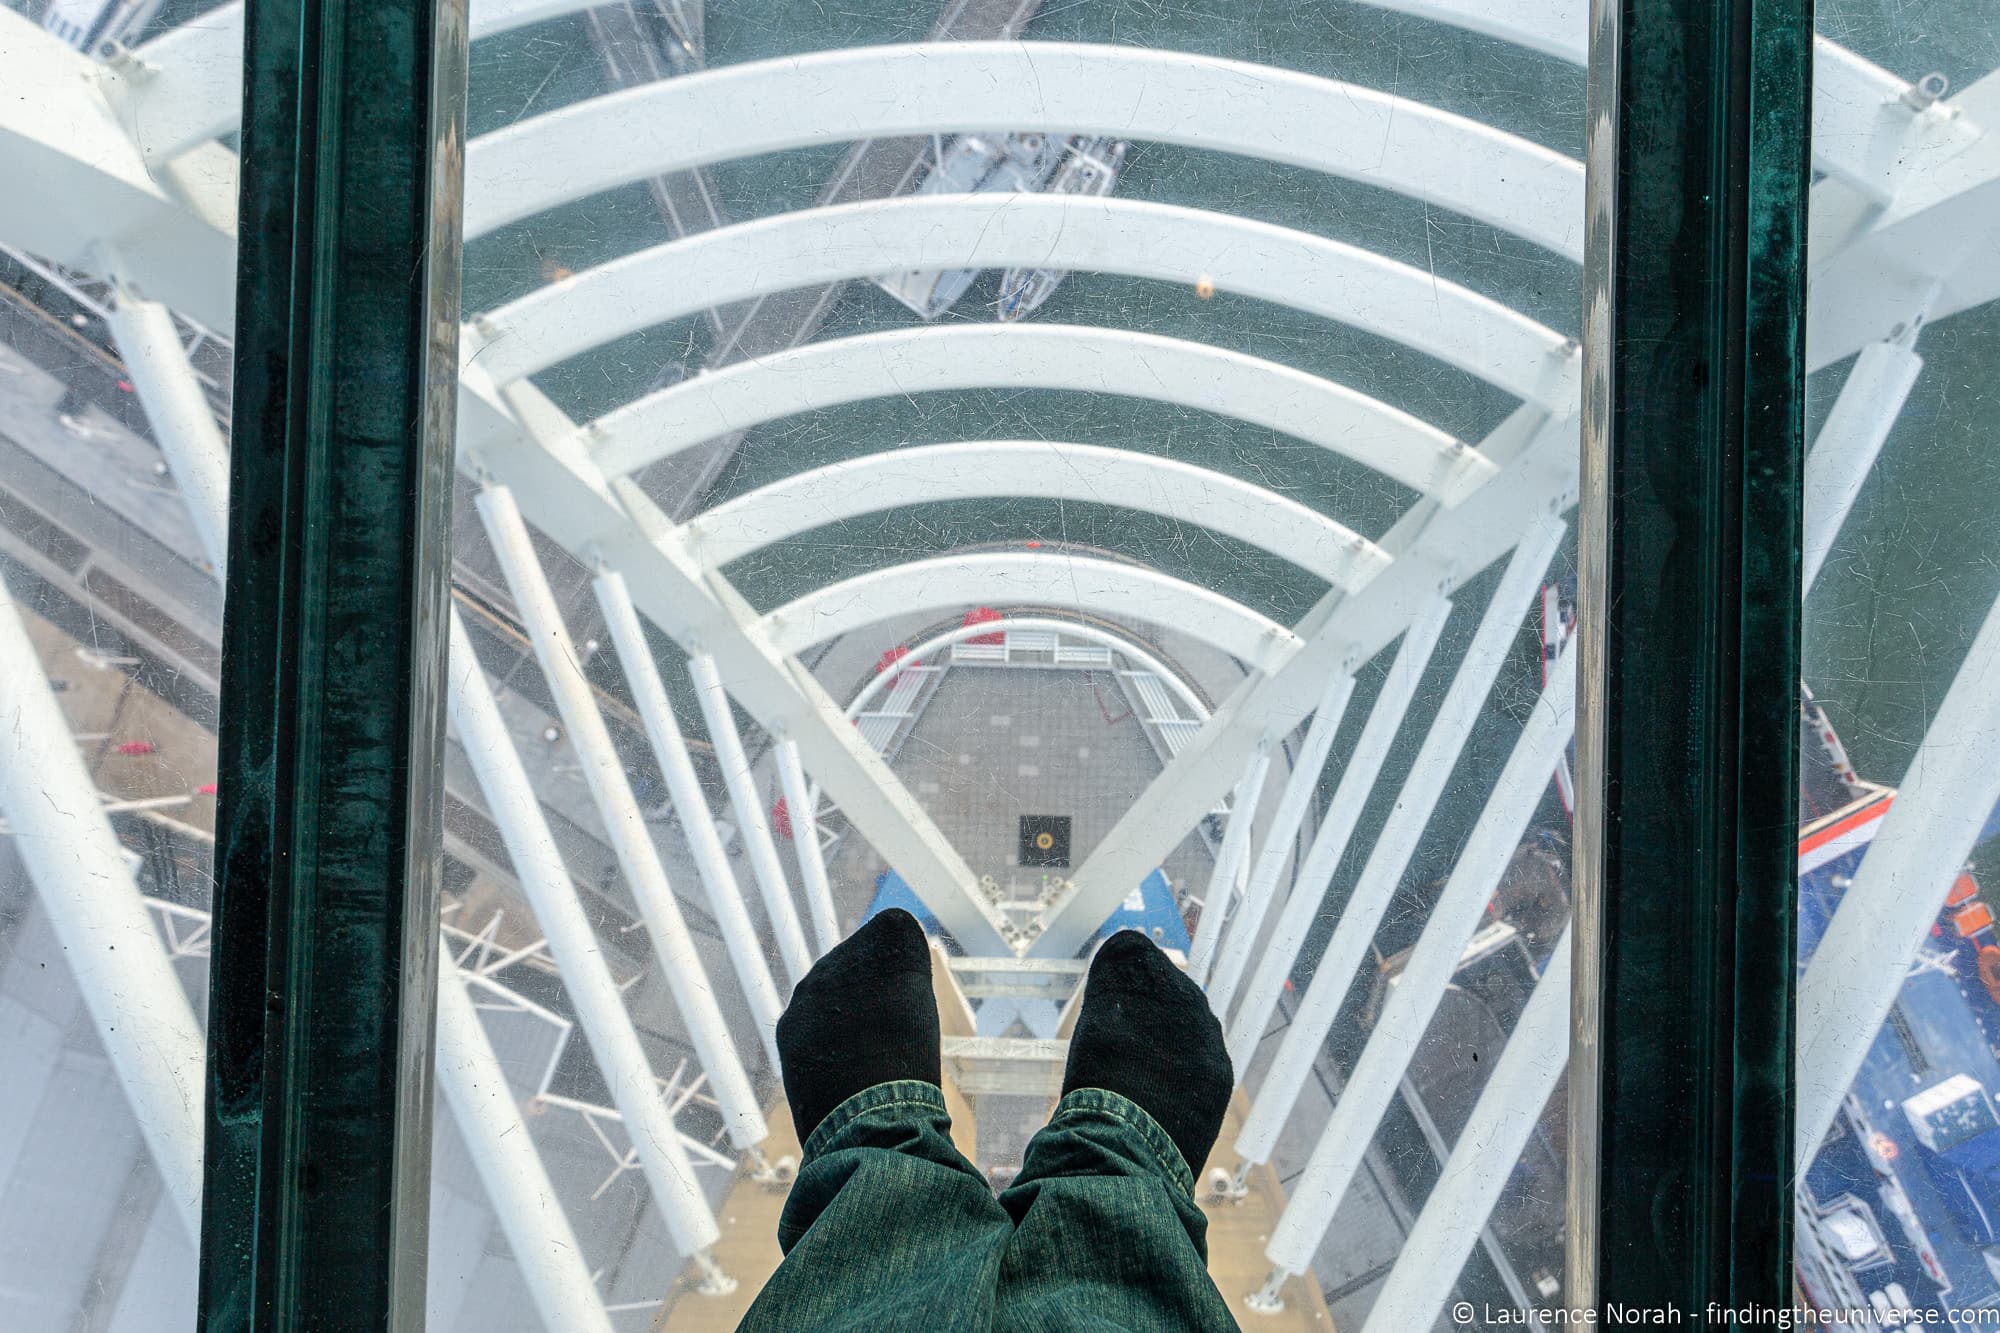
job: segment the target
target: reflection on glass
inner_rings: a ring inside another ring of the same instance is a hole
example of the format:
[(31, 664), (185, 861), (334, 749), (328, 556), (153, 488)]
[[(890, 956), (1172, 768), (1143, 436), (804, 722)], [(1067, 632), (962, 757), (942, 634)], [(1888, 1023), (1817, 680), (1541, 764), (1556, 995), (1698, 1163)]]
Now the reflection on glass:
[[(216, 145), (181, 159), (186, 173), (155, 196), (107, 183), (147, 179), (145, 148), (121, 127), (105, 60), (116, 47), (145, 43), (193, 15), (139, 5), (60, 2), (0, 8), (0, 79), (12, 108), (0, 137), (15, 205), (0, 211), (0, 718), (0, 1075), (0, 1328), (178, 1330), (193, 1326), (201, 1181), (202, 1051), (213, 840), (229, 360), (230, 236), (209, 220), (233, 215), (233, 160)], [(124, 262), (121, 248), (153, 236), (197, 260), (176, 273)]]
[(1992, 1097), (2000, 1086), (2000, 964), (1991, 905), (2000, 782), (2000, 562), (1996, 562), (1991, 384), (2000, 337), (1993, 296), (1992, 126), (2000, 115), (2000, 43), (1979, 7), (1938, 2), (1899, 8), (1822, 4), (1816, 158), (1825, 172), (1812, 197), (1809, 418), (1814, 433), (1806, 467), (1800, 917), (1797, 1280), (1807, 1303), (1864, 1321), (1976, 1326), (2000, 1307), (2000, 1134)]

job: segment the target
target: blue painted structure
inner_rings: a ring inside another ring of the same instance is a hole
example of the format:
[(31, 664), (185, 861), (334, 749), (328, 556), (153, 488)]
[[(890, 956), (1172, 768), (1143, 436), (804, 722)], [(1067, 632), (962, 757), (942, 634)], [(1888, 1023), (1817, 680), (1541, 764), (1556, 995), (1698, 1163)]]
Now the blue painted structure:
[[(2000, 1005), (1979, 978), (1979, 950), (1995, 944), (1992, 920), (1967, 877), (1944, 907), (1881, 1031), (1876, 1035), (1849, 1096), (1798, 1190), (1797, 1275), (1809, 1306), (1875, 1310), (1880, 1325), (1892, 1327), (1891, 1311), (1918, 1310), (1907, 1322), (1965, 1329), (2000, 1327), (2000, 1118), (1993, 1099), (2000, 1082)], [(1896, 793), (1865, 784), (1853, 802), (1808, 824), (1801, 833), (1800, 968), (1811, 959)]]
[[(1161, 947), (1186, 953), (1192, 942), (1164, 871), (1156, 867), (1116, 909), (1082, 952), (1088, 954), (1103, 937), (1121, 930), (1134, 929), (1150, 935)], [(876, 877), (875, 891), (864, 920), (890, 908), (902, 908), (914, 915), (928, 932), (956, 953), (956, 945), (910, 887), (895, 871), (884, 871)]]

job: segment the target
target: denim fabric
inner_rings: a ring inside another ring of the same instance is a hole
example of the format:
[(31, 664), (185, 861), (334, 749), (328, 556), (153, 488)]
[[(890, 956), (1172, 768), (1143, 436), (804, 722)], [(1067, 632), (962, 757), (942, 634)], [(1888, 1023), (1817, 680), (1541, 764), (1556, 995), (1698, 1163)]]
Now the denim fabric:
[(1016, 1183), (996, 1200), (981, 1173), (953, 1148), (942, 1094), (928, 1083), (892, 1082), (865, 1089), (836, 1108), (805, 1143), (802, 1167), (780, 1218), (779, 1241), (787, 1256), (745, 1317), (742, 1330), (1035, 1330), (1231, 1330), (1237, 1327), (1205, 1267), (1205, 1218), (1194, 1202), (1192, 1174), (1166, 1133), (1134, 1102), (1104, 1089), (1079, 1089), (1063, 1098), (1050, 1122), (1030, 1142)]

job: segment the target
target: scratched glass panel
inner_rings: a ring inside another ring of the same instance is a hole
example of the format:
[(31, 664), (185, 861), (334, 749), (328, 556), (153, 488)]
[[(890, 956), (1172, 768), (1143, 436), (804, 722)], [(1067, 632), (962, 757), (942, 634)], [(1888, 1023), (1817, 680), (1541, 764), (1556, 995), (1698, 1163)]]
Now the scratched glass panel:
[(2000, 39), (1988, 7), (1939, 1), (1895, 6), (1840, 0), (1819, 5), (1810, 293), (1800, 888), (1798, 1285), (1807, 1302), (1859, 1323), (1979, 1327), (2000, 1318), (2000, 1134), (1992, 1100), (2000, 1083), (2000, 957), (1992, 927), (2000, 832), (2000, 543), (1996, 543), (1995, 365), (2000, 363), (2000, 308), (1994, 304), (1993, 126), (2000, 121)]
[[(1192, 1171), (1217, 1289), (1241, 1319), (1282, 1326), (1425, 1327), (1469, 1300), (1477, 1323), (1563, 1298), (1561, 1060), (1526, 1060), (1566, 1041), (1568, 686), (1582, 194), (1582, 17), (1570, 6), (1502, 25), (1447, 3), (776, 0), (486, 7), (474, 4), (456, 583), (460, 615), (448, 849), (464, 870), (445, 911), (477, 1021), (453, 1031), (449, 982), (440, 1047), (476, 1053), (483, 1028), (514, 1095), (439, 1116), (433, 1266), (437, 1328), (731, 1328), (775, 1270), (777, 1220), (802, 1157), (766, 1034), (810, 961), (885, 906), (914, 910), (937, 943), (947, 1099), (970, 1171), (1003, 1188), (1060, 1090), (1071, 1013), (1091, 951), (1111, 931), (1141, 929), (1207, 989), (1242, 1076), (1219, 1143)], [(526, 1210), (494, 1187), (502, 1171), (560, 1206)], [(1437, 1184), (1462, 1137), (1471, 1170)]]
[[(202, 1143), (202, 1065), (213, 835), (230, 357), (226, 339), (234, 298), (234, 157), (210, 139), (233, 119), (241, 73), (236, 37), (206, 3), (10, 0), (0, 7), (0, 171), (10, 182), (0, 224), (0, 1200), (0, 1327), (23, 1330), (184, 1330), (194, 1325)], [(126, 47), (170, 63), (187, 54), (171, 38), (206, 27), (213, 127), (164, 113), (160, 99), (130, 83)]]

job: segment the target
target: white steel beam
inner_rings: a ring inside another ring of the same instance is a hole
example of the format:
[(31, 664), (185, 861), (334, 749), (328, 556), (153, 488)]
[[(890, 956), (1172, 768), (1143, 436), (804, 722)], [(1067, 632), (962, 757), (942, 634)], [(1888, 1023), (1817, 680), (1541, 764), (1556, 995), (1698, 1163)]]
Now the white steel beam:
[(1549, 784), (1554, 765), (1573, 735), (1575, 682), (1574, 655), (1566, 648), (1551, 669), (1549, 683), (1532, 712), (1451, 875), (1400, 975), (1300, 1178), (1296, 1182), (1265, 1252), (1274, 1265), (1290, 1273), (1304, 1273), (1373, 1138), (1504, 872)]
[(796, 744), (783, 736), (775, 741), (774, 758), (787, 807), (793, 845), (821, 956), (836, 945), (841, 938), (824, 859), (814, 807), (815, 797), (811, 794)]
[[(1904, 101), (1911, 85), (1822, 36), (1817, 36), (1814, 49), (1811, 143), (1815, 168), (1859, 191), (1874, 204), (1889, 200), (1912, 169), (1912, 160), (1924, 144), (1952, 131), (1937, 109)], [(1580, 66), (1586, 62), (1588, 39), (1588, 0), (1362, 0), (1371, 5), (1448, 24), (1527, 47)]]
[(1343, 672), (1330, 678), (1318, 703), (1252, 867), (1243, 900), (1232, 919), (1207, 989), (1212, 1008), (1226, 1025), (1231, 1002), (1262, 929), (1266, 913), (1315, 792), (1329, 751), (1354, 688), (1353, 677)]
[(568, 1333), (613, 1333), (612, 1325), (555, 1188), (551, 1183), (447, 942), (440, 955), (437, 1011), (438, 1081), (543, 1327)]
[(1488, 298), (1420, 269), (1338, 241), (1221, 212), (1111, 197), (998, 192), (984, 195), (909, 195), (793, 212), (714, 229), (625, 255), (534, 291), (474, 319), (461, 351), (498, 384), (534, 374), (620, 338), (693, 314), (772, 293), (894, 272), (1027, 266), (1074, 272), (1116, 273), (1187, 286), (1205, 278), (1217, 291), (1247, 296), (1326, 318), (1408, 346), (1530, 401), (1561, 408), (1576, 398), (1576, 357), (1564, 335)]
[(1449, 616), (1452, 602), (1438, 597), (1430, 609), (1416, 616), (1403, 636), (1384, 683), (1307, 852), (1295, 871), (1293, 886), (1244, 996), (1235, 1021), (1229, 1025), (1227, 1043), (1239, 1083), (1265, 1030), (1306, 937), (1322, 907), (1331, 879), (1340, 863)]
[(1411, 618), (1514, 547), (1528, 517), (1558, 514), (1575, 502), (1578, 457), (1575, 416), (1550, 419), (1524, 406), (1487, 439), (1482, 451), (1504, 466), (1502, 473), (1454, 512), (1420, 502), (1380, 543), (1396, 557), (1389, 570), (1354, 595), (1330, 592), (1294, 628), (1305, 644), (1274, 670), (1238, 685), (1205, 726), (1144, 792), (1079, 868), (1069, 890), (1044, 910), (1042, 932), (1031, 951), (1040, 956), (1067, 956), (1077, 950), (1118, 902), (1217, 803), (1264, 734), (1284, 734), (1309, 715), (1329, 673), (1351, 672), (1401, 634)]
[(1801, 978), (1798, 995), (1796, 1152), (1799, 1173), (1809, 1166), (1853, 1081), (1973, 845), (2000, 798), (2000, 601), (1996, 601), (1978, 632), (1905, 775), (1895, 799)]
[[(119, 81), (117, 99), (123, 118), (150, 162), (165, 163), (200, 144), (235, 129), (240, 119), (243, 33), (243, 0), (213, 7), (136, 48), (106, 70), (106, 79)], [(475, 40), (592, 8), (593, 0), (481, 0), (469, 6), (469, 37)]]
[[(789, 735), (800, 747), (802, 759), (859, 832), (903, 875), (947, 929), (973, 953), (1005, 950), (998, 910), (979, 893), (973, 873), (881, 757), (866, 744), (810, 672), (775, 648), (757, 624), (757, 614), (719, 574), (697, 567), (675, 528), (637, 486), (610, 482), (558, 437), (537, 441), (495, 398), (475, 367), (461, 372), (460, 469), (509, 484), (536, 525), (589, 566), (616, 569), (626, 576), (636, 606), (687, 650), (709, 653), (728, 674), (732, 694), (768, 731)], [(528, 403), (524, 385), (509, 396)]]
[(481, 786), (523, 892), (528, 897), (614, 1103), (629, 1128), (645, 1179), (677, 1249), (690, 1256), (704, 1255), (721, 1236), (713, 1212), (694, 1178), (694, 1170), (616, 983), (613, 979), (470, 641), (454, 607), (448, 660), (450, 713), (459, 740)]
[(911, 327), (811, 343), (709, 372), (629, 403), (583, 428), (577, 442), (609, 476), (624, 476), (724, 434), (751, 428), (792, 415), (875, 398), (986, 387), (1057, 389), (1141, 398), (1217, 413), (1289, 435), (1363, 464), (1445, 504), (1456, 506), (1496, 471), (1478, 451), (1416, 419), (1332, 381), (1274, 362), (1186, 340), (1125, 330), (1046, 324), (975, 323), (942, 327)]
[(170, 470), (182, 492), (196, 530), (217, 579), (221, 580), (227, 559), (227, 499), (229, 479), (228, 446), (184, 349), (172, 316), (165, 306), (138, 297), (120, 288), (107, 322)]
[(1913, 320), (1900, 339), (1870, 344), (1861, 351), (1831, 411), (1820, 428), (1805, 462), (1802, 567), (1802, 590), (1809, 593), (1920, 372), (1924, 360), (1912, 349), (1920, 323)]
[(849, 518), (922, 503), (1021, 496), (1117, 506), (1205, 527), (1288, 559), (1331, 585), (1353, 591), (1389, 564), (1387, 552), (1340, 523), (1270, 489), (1219, 472), (1131, 450), (1053, 441), (992, 441), (897, 448), (796, 473), (694, 516), (683, 527), (691, 552), (706, 565), (718, 567), (815, 528)]
[(755, 926), (717, 830), (680, 727), (622, 575), (609, 569), (599, 571), (593, 585), (611, 638), (707, 894), (707, 899), (746, 997), (771, 1069), (779, 1068), (774, 1028), (783, 1008)]
[[(1813, 189), (1811, 216), (1807, 370), (1821, 369), (1888, 335), (1915, 310), (1927, 309), (1930, 322), (2000, 298), (2000, 133), (1974, 128), (1967, 139), (1953, 136), (1912, 146), (1898, 164), (1902, 182), (1889, 202), (1828, 194), (1825, 181)], [(2000, 124), (2000, 73), (1995, 71), (1930, 111), (1951, 116), (1946, 126), (1980, 127)]]
[(791, 654), (897, 616), (1004, 602), (1084, 610), (1121, 622), (1142, 622), (1166, 626), (1261, 669), (1297, 648), (1298, 640), (1287, 628), (1225, 596), (1143, 566), (1052, 551), (1023, 550), (949, 555), (892, 565), (819, 588), (768, 614), (762, 623), (778, 650)]
[(761, 1108), (729, 1031), (621, 763), (512, 493), (496, 484), (481, 491), (475, 500), (496, 558), (561, 717), (628, 888), (645, 923), (661, 971), (685, 1023), (701, 1067), (708, 1076), (733, 1143), (748, 1152), (769, 1135)]
[(1492, 127), (1374, 89), (1270, 67), (1185, 52), (1051, 42), (964, 41), (830, 50), (708, 70), (573, 104), (473, 140), (467, 157), (466, 232), (468, 239), (553, 207), (642, 179), (745, 156), (878, 137), (1029, 131), (1115, 135), (1245, 156), (1359, 180), (1499, 227), (1579, 261), (1584, 211), (1581, 163)]
[(1566, 927), (1428, 1197), (1364, 1323), (1362, 1333), (1397, 1333), (1434, 1327), (1464, 1266), (1562, 1076), (1568, 1060), (1572, 937)]
[(1272, 759), (1272, 742), (1267, 738), (1260, 743), (1235, 788), (1220, 847), (1216, 854), (1200, 919), (1189, 951), (1187, 973), (1198, 982), (1204, 982), (1225, 930), (1234, 898), (1243, 879), (1243, 868), (1252, 839), (1255, 816)]
[(1425, 736), (1395, 804), (1370, 853), (1271, 1068), (1253, 1102), (1235, 1148), (1246, 1161), (1267, 1161), (1424, 833), (1520, 629), (1565, 529), (1559, 520), (1538, 518), (1524, 531)]
[(744, 748), (719, 668), (712, 657), (700, 653), (688, 659), (690, 672), (720, 770), (727, 787), (743, 847), (750, 862), (791, 983), (796, 986), (811, 966), (812, 958), (784, 870), (776, 850), (761, 795)]
[(0, 807), (105, 1051), (169, 1200), (191, 1245), (200, 1239), (204, 1043), (200, 1027), (137, 887), (11, 594), (0, 580)]
[[(145, 298), (160, 301), (214, 329), (227, 330), (232, 323), (234, 284), (234, 181), (217, 182), (211, 208), (192, 207), (181, 180), (154, 171), (127, 134), (100, 81), (101, 66), (12, 9), (0, 10), (0, 174), (10, 187), (0, 193), (0, 239), (54, 263), (107, 276), (105, 256), (115, 254), (129, 284)], [(240, 81), (229, 84), (231, 98), (240, 96)]]

